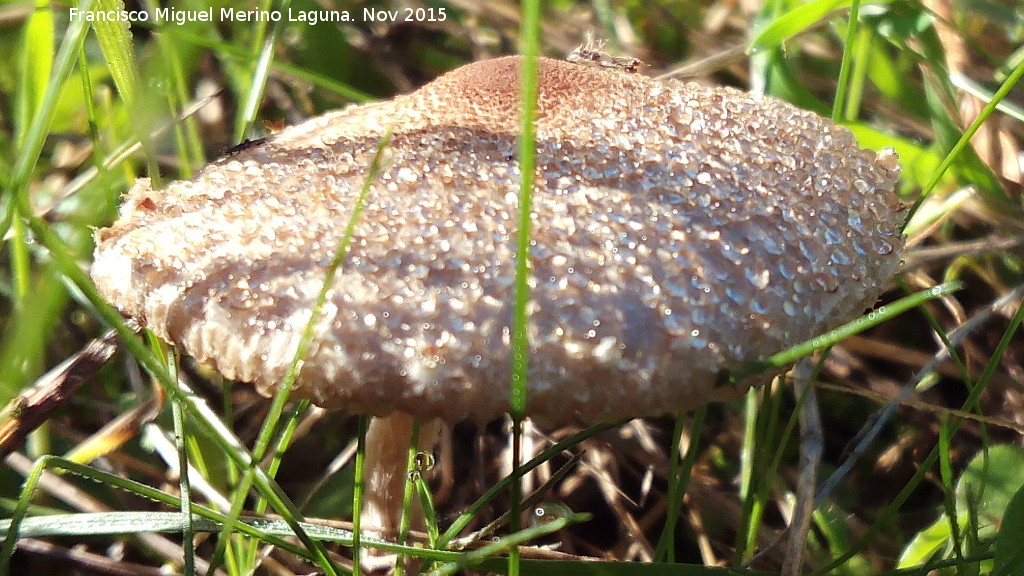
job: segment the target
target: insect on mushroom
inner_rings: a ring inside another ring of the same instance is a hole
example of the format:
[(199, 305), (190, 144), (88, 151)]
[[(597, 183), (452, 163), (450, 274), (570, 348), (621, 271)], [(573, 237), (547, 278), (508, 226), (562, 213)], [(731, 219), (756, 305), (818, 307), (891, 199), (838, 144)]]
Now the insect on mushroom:
[[(293, 393), (326, 407), (374, 415), (368, 437), (368, 511), (364, 523), (390, 536), (399, 522), (413, 420), (486, 422), (506, 414), (511, 373), (510, 325), (518, 211), (519, 56), (466, 64), (408, 95), (326, 114), (268, 137), (266, 141), (209, 164), (190, 180), (174, 182), (157, 195), (143, 178), (128, 193), (116, 223), (97, 232), (92, 276), (102, 294), (125, 314), (234, 381), (252, 382), (265, 394), (273, 393), (289, 368), (345, 224), (366, 185), (366, 203), (325, 304)], [(850, 320), (873, 304), (899, 265), (901, 206), (894, 191), (900, 170), (893, 152), (861, 150), (849, 129), (774, 98), (614, 72), (625, 67), (589, 42), (575, 56), (596, 66), (540, 58), (533, 216), (539, 224), (532, 234), (528, 414), (541, 425), (561, 423), (572, 417), (594, 422), (673, 414), (738, 395), (774, 376), (766, 373), (722, 385), (719, 378)], [(371, 170), (379, 141), (390, 131), (388, 163)]]
[(595, 42), (592, 35), (588, 33), (586, 41), (578, 46), (566, 56), (566, 61), (580, 64), (606, 68), (619, 69), (631, 73), (635, 73), (641, 65), (646, 66), (647, 64), (641, 60), (633, 57), (616, 57), (602, 51), (606, 41), (602, 40)]

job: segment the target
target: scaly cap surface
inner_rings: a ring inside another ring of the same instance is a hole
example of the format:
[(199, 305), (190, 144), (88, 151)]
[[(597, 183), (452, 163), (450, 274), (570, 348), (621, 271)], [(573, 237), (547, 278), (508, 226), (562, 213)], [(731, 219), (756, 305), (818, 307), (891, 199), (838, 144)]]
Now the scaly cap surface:
[[(392, 127), (388, 160), (374, 182), (352, 243), (331, 291), (295, 392), (323, 406), (382, 414), (396, 409), (427, 418), (488, 420), (507, 410), (510, 373), (509, 344), (517, 209), (518, 56), (465, 65), (408, 96), (325, 114), (207, 166), (195, 177), (155, 192), (144, 178), (127, 194), (118, 222), (98, 232), (93, 277), (103, 294), (121, 310), (231, 379), (254, 382), (266, 394), (284, 376), (381, 136)], [(894, 193), (899, 169), (894, 155), (861, 150), (848, 130), (776, 99), (542, 59), (536, 128), (538, 169), (535, 189), (528, 410), (537, 419), (559, 421), (576, 411), (589, 421), (676, 413), (740, 391), (713, 388), (718, 376), (850, 320), (872, 305), (899, 265), (901, 207)]]

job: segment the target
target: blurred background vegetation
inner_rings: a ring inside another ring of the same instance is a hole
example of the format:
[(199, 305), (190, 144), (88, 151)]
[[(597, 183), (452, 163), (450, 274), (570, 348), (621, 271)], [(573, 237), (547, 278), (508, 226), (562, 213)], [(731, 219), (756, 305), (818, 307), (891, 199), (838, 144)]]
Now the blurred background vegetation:
[[(873, 574), (901, 567), (957, 573), (1022, 573), (1013, 553), (1024, 532), (1006, 508), (1024, 518), (1024, 504), (1013, 498), (1024, 480), (1020, 433), (1024, 426), (1024, 400), (1020, 320), (1024, 234), (1021, 203), (1022, 91), (1014, 87), (1024, 65), (1024, 6), (1014, 0), (898, 0), (873, 2), (777, 0), (555, 1), (542, 5), (542, 53), (562, 58), (592, 32), (612, 54), (635, 56), (650, 64), (641, 73), (771, 93), (849, 125), (865, 148), (895, 147), (905, 168), (901, 197), (916, 208), (900, 277), (885, 301), (956, 278), (967, 288), (834, 346), (817, 380), (825, 434), (824, 480), (854, 453), (854, 464), (816, 509), (805, 568), (843, 574)], [(0, 231), (0, 403), (7, 403), (106, 329), (70, 268), (88, 269), (92, 230), (114, 221), (119, 197), (143, 174), (162, 181), (186, 177), (233, 146), (333, 108), (407, 92), (466, 62), (516, 52), (521, 21), (519, 4), (510, 0), (218, 2), (95, 2), (93, 8), (154, 12), (157, 7), (351, 11), (351, 23), (225, 21), (174, 23), (97, 24), (91, 28), (69, 18), (71, 5), (40, 0), (0, 3)], [(768, 547), (788, 522), (799, 463), (792, 393), (779, 384), (751, 393), (745, 401), (709, 408), (698, 438), (691, 421), (641, 420), (581, 443), (582, 460), (551, 490), (548, 499), (595, 518), (543, 539), (582, 572), (596, 572), (576, 556), (615, 560), (667, 560), (705, 566), (740, 566), (764, 549), (752, 567), (777, 571), (784, 549)], [(56, 453), (172, 494), (180, 490), (174, 460), (165, 453), (172, 417), (159, 392), (128, 355), (117, 354), (23, 442), (15, 442), (0, 473), (0, 507), (11, 511), (32, 458)], [(352, 447), (354, 420), (311, 410), (297, 416), (299, 427), (277, 479), (307, 517), (351, 519), (351, 463), (333, 471), (329, 463)], [(24, 540), (10, 567), (13, 573), (153, 574), (182, 569), (180, 536), (66, 537)], [(503, 474), (507, 445), (504, 422), (485, 427), (457, 426), (430, 475), (441, 528)], [(39, 493), (32, 514), (89, 510), (170, 510), (110, 486), (67, 476)], [(201, 368), (184, 362), (183, 372), (244, 443), (251, 444), (269, 406), (248, 387), (223, 384)], [(193, 496), (200, 503), (236, 489), (239, 475), (202, 434), (189, 435), (189, 457), (210, 490)], [(280, 550), (261, 556), (239, 552), (234, 540), (222, 573), (301, 574), (317, 570), (301, 558)], [(668, 531), (669, 478), (679, 472), (670, 452), (677, 444), (694, 457), (681, 514)], [(432, 8), (444, 21), (368, 22), (362, 9)], [(564, 429), (527, 431), (541, 448), (580, 429), (568, 423)], [(206, 562), (216, 547), (212, 538), (196, 547), (196, 563)], [(508, 505), (499, 498), (473, 526), (499, 515)], [(958, 327), (953, 358), (939, 356)], [(862, 444), (870, 424), (881, 421), (880, 435)], [(663, 565), (649, 565), (645, 573), (669, 573)], [(670, 543), (658, 549), (659, 538), (675, 531)], [(342, 566), (349, 552), (337, 547)]]

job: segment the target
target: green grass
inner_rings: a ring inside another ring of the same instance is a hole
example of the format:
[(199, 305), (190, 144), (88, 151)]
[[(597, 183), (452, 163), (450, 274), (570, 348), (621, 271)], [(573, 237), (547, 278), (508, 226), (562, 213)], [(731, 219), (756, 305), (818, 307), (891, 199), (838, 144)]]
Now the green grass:
[[(42, 2), (0, 4), (0, 47), (12, 57), (0, 60), (0, 226), (4, 239), (0, 283), (0, 403), (8, 401), (109, 326), (117, 330), (143, 375), (134, 377), (121, 358), (105, 367), (17, 449), (37, 461), (33, 472), (10, 459), (0, 473), (0, 501), (10, 517), (0, 573), (62, 572), (70, 566), (38, 551), (13, 554), (14, 532), (67, 548), (79, 542), (99, 557), (114, 540), (125, 543), (122, 567), (158, 567), (166, 561), (185, 573), (347, 573), (367, 540), (356, 531), (315, 525), (299, 502), (314, 502), (316, 514), (358, 524), (359, 490), (352, 463), (331, 474), (326, 463), (357, 437), (363, 425), (288, 402), (289, 378), (269, 403), (245, 387), (186, 386), (176, 378), (180, 360), (160, 342), (135, 336), (98, 294), (84, 271), (91, 257), (91, 230), (114, 220), (119, 196), (142, 174), (159, 182), (187, 176), (230, 145), (268, 133), (265, 122), (296, 121), (322, 111), (403, 91), (474, 58), (519, 50), (561, 57), (592, 28), (615, 49), (644, 58), (653, 75), (743, 43), (749, 55), (703, 71), (703, 80), (760, 89), (847, 124), (865, 147), (895, 147), (905, 169), (900, 191), (908, 207), (906, 265), (881, 311), (770, 358), (760, 369), (831, 351), (818, 377), (826, 443), (809, 546), (808, 569), (837, 574), (1019, 573), (1024, 460), (1019, 445), (1021, 288), (1024, 273), (1019, 250), (973, 249), (971, 242), (1014, 239), (1021, 231), (1020, 180), (1011, 167), (1024, 133), (1012, 92), (1024, 72), (1020, 7), (984, 0), (957, 4), (946, 31), (917, 2), (767, 1), (752, 15), (727, 2), (557, 2), (524, 5), (495, 0), (471, 13), (437, 1), (426, 6), (446, 9), (447, 21), (390, 29), (361, 22), (361, 7), (351, 6), (358, 22), (348, 26), (278, 22), (123, 26), (68, 21), (67, 9)], [(428, 474), (411, 484), (406, 500), (421, 499), (428, 515), (428, 545), (385, 545), (389, 550), (427, 560), (439, 575), (472, 566), (507, 573), (755, 574), (781, 565), (779, 551), (759, 555), (784, 525), (799, 468), (795, 399), (783, 384), (751, 392), (745, 400), (668, 420), (545, 431), (535, 452), (522, 454), (526, 367), (526, 260), (519, 261), (514, 348), (522, 353), (510, 390), (514, 474), (497, 474), (508, 440), (493, 429), (456, 429), (459, 446), (477, 446), (485, 488), (457, 478), (444, 491)], [(467, 535), (519, 506), (556, 511), (553, 521), (524, 523), (513, 513), (484, 548), (461, 550)], [(153, 398), (158, 388), (169, 399), (151, 421), (139, 417), (123, 436), (101, 427)], [(53, 469), (104, 506), (104, 515), (85, 517), (65, 489), (43, 481), (43, 469)], [(86, 463), (61, 459), (92, 436), (107, 447)], [(223, 114), (197, 106), (199, 86), (223, 90)], [(552, 474), (547, 490), (532, 500), (520, 483), (528, 474)], [(558, 543), (568, 556), (526, 551), (504, 558), (516, 544)], [(624, 566), (574, 559), (573, 555), (657, 562)], [(531, 221), (520, 218), (519, 253), (527, 253)], [(297, 0), (259, 6), (308, 11), (314, 3)], [(532, 163), (532, 136), (526, 134), (519, 154), (523, 167)], [(960, 117), (960, 103), (976, 96), (975, 113)], [(339, 240), (333, 274), (351, 238)], [(524, 17), (513, 25), (501, 16), (503, 8)], [(972, 97), (959, 89), (961, 75), (972, 81)], [(970, 146), (976, 133), (999, 145)], [(114, 0), (95, 0), (95, 9), (116, 9)], [(165, 459), (154, 448), (162, 441), (171, 449)], [(300, 478), (294, 469), (316, 470), (315, 477)], [(322, 484), (342, 495), (323, 497)], [(294, 359), (309, 346), (309, 330)], [(704, 567), (712, 559), (732, 568)], [(530, 206), (528, 185), (519, 205)]]

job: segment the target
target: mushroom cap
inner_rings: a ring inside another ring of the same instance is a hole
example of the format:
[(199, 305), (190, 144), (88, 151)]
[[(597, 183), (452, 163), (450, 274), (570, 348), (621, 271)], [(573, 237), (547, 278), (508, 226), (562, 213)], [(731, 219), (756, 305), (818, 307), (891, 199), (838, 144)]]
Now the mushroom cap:
[[(92, 276), (100, 290), (120, 310), (231, 379), (251, 382), (268, 394), (285, 375), (382, 136), (391, 127), (392, 139), (320, 318), (294, 393), (323, 406), (381, 414), (397, 409), (419, 417), (485, 421), (507, 411), (518, 198), (518, 56), (467, 64), (408, 95), (324, 114), (208, 165), (196, 176), (157, 192), (142, 178), (127, 195), (116, 224), (98, 231)], [(534, 192), (527, 412), (542, 421), (561, 421), (574, 412), (591, 421), (669, 414), (733, 396), (768, 376), (722, 387), (719, 377), (848, 321), (873, 304), (899, 264), (901, 207), (894, 192), (899, 170), (894, 153), (861, 150), (848, 129), (773, 98), (541, 58), (536, 130), (537, 172)]]

